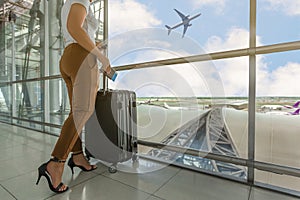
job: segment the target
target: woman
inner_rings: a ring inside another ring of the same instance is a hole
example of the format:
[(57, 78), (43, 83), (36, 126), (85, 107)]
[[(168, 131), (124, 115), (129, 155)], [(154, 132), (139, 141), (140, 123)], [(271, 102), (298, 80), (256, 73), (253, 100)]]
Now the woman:
[(90, 171), (96, 169), (96, 165), (90, 165), (83, 154), (81, 142), (79, 135), (84, 125), (94, 110), (96, 94), (98, 89), (99, 71), (97, 64), (97, 59), (101, 62), (103, 71), (108, 74), (112, 71), (110, 65), (108, 58), (104, 56), (95, 44), (94, 35), (98, 25), (98, 21), (94, 17), (92, 12), (89, 7), (92, 0), (67, 0), (62, 9), (62, 27), (65, 44), (66, 47), (60, 61), (60, 72), (67, 86), (71, 109), (70, 113), (63, 125), (60, 136), (56, 144), (52, 153), (52, 157), (48, 162), (43, 164), (38, 168), (39, 176), (36, 184), (38, 184), (41, 176), (45, 176), (51, 190), (57, 193), (61, 193), (67, 191), (68, 187), (61, 182), (65, 162), (70, 152), (73, 152), (68, 164), (73, 172), (73, 167), (78, 167), (85, 171)]

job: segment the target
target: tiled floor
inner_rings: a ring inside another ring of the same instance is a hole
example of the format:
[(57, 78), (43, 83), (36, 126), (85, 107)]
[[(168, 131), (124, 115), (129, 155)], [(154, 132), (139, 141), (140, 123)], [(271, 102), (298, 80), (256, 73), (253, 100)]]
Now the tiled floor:
[(0, 199), (3, 200), (36, 200), (44, 199), (55, 200), (92, 200), (96, 199), (105, 200), (159, 200), (163, 199), (178, 200), (275, 200), (296, 200), (297, 198), (257, 188), (251, 188), (246, 185), (174, 167), (170, 166), (163, 166), (160, 164), (140, 159), (138, 164), (133, 165), (126, 163), (118, 166), (119, 170), (116, 174), (110, 174), (105, 165), (98, 163), (98, 169), (92, 172), (82, 172), (77, 167), (73, 177), (69, 168), (65, 167), (65, 172), (63, 177), (63, 181), (70, 186), (70, 190), (63, 194), (57, 195), (50, 191), (45, 178), (42, 178), (38, 186), (35, 185), (37, 174), (37, 167), (43, 162), (48, 160), (53, 146), (57, 138), (53, 136), (46, 135), (41, 133), (4, 124), (0, 124)]

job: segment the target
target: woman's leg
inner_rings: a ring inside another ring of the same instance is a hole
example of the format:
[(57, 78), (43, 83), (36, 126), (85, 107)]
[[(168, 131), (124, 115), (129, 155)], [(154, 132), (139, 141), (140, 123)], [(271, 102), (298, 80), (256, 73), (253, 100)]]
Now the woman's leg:
[[(70, 79), (67, 75), (67, 74), (64, 73), (62, 69), (61, 71), (61, 74), (66, 84), (67, 89), (68, 93), (70, 109), (70, 115), (73, 112), (72, 105), (73, 87), (71, 77)], [(80, 138), (78, 138), (74, 145), (72, 150), (70, 151), (75, 152), (82, 152), (82, 143)]]
[(69, 77), (61, 68), (61, 74), (66, 84), (66, 86), (68, 90), (68, 94), (70, 102), (70, 106), (71, 110), (69, 114), (62, 127), (61, 133), (52, 153), (52, 156), (57, 158), (60, 160), (66, 160), (70, 151), (71, 147), (73, 147), (76, 142), (76, 141), (80, 139), (75, 127), (73, 113), (72, 103), (73, 89), (73, 85), (71, 77)]

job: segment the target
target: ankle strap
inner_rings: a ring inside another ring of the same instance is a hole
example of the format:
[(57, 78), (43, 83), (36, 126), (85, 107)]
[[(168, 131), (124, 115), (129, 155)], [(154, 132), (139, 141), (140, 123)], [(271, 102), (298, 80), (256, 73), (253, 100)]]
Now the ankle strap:
[(58, 158), (54, 157), (49, 160), (51, 161), (61, 163), (65, 163), (67, 161), (63, 160), (59, 160)]
[(73, 152), (72, 155), (76, 155), (83, 154), (83, 151), (78, 151), (80, 152)]

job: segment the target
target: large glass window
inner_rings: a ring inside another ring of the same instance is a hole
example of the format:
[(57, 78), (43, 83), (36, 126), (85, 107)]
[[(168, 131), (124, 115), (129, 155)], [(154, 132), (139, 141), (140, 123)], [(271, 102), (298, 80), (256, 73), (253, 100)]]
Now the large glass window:
[[(61, 33), (61, 9), (63, 1), (56, 0), (52, 1), (31, 1), (23, 1), (15, 3), (5, 2), (6, 9), (0, 8), (0, 15), (1, 19), (0, 24), (0, 42), (1, 46), (0, 51), (0, 101), (1, 121), (10, 122), (33, 129), (49, 132), (52, 134), (59, 134), (60, 130), (58, 129), (63, 123), (70, 110), (70, 107), (65, 84), (60, 77), (59, 66), (59, 61), (64, 49), (63, 39)], [(97, 41), (103, 40), (104, 6), (104, 1), (100, 0), (96, 0), (92, 3), (91, 8), (99, 22), (99, 26), (96, 32), (95, 37)], [(17, 15), (15, 20), (9, 20), (10, 11)]]
[[(300, 168), (299, 162), (297, 161), (300, 157), (298, 147), (299, 128), (300, 120), (299, 114), (300, 108), (299, 103), (300, 97), (300, 93), (298, 89), (300, 82), (297, 77), (300, 71), (300, 66), (299, 51), (291, 51), (287, 52), (267, 54), (260, 57), (257, 61), (257, 90), (258, 96), (256, 102), (257, 106), (256, 123), (256, 146), (255, 150), (256, 156), (256, 160), (278, 165), (286, 166), (296, 168)], [(256, 174), (256, 178), (261, 182), (293, 189), (300, 190), (300, 179), (287, 176), (281, 176), (269, 173), (258, 171)]]
[(0, 86), (0, 117), (1, 121), (10, 122), (11, 110), (11, 98), (12, 100), (11, 91), (12, 91), (10, 85), (3, 84), (1, 85)]
[(299, 177), (283, 175), (274, 173), (270, 173), (265, 171), (257, 170), (255, 170), (255, 173), (256, 181), (260, 183), (257, 184), (264, 186), (264, 185), (268, 185), (272, 187), (273, 189), (282, 190), (283, 187), (285, 190), (285, 192), (289, 192), (287, 193), (298, 195), (298, 191), (300, 190), (299, 183)]
[[(249, 71), (248, 57), (224, 59), (217, 61), (213, 61), (208, 57), (202, 62), (192, 62), (187, 64), (164, 66), (146, 69), (136, 69), (134, 64), (132, 70), (121, 72), (115, 83), (110, 83), (110, 87), (120, 89), (128, 89), (136, 91), (138, 98), (138, 139), (154, 142), (162, 142), (166, 144), (195, 149), (216, 154), (247, 158), (247, 129), (248, 83)], [(244, 48), (249, 47), (249, 5), (247, 1), (232, 2), (228, 5), (222, 2), (216, 6), (216, 2), (184, 1), (172, 1), (172, 8), (168, 2), (139, 0), (141, 1), (115, 1), (109, 2), (109, 27), (108, 54), (113, 66), (120, 66), (151, 61), (176, 58)], [(180, 162), (198, 169), (203, 168), (223, 174), (228, 174), (245, 179), (247, 168), (228, 165), (212, 160), (181, 154), (172, 153), (168, 151), (141, 147), (143, 153), (170, 160), (176, 159)], [(167, 26), (172, 27), (182, 22), (179, 12), (192, 17), (200, 12), (201, 16), (194, 19), (183, 37), (184, 30), (183, 26), (168, 30)], [(193, 66), (199, 70), (192, 72)]]

